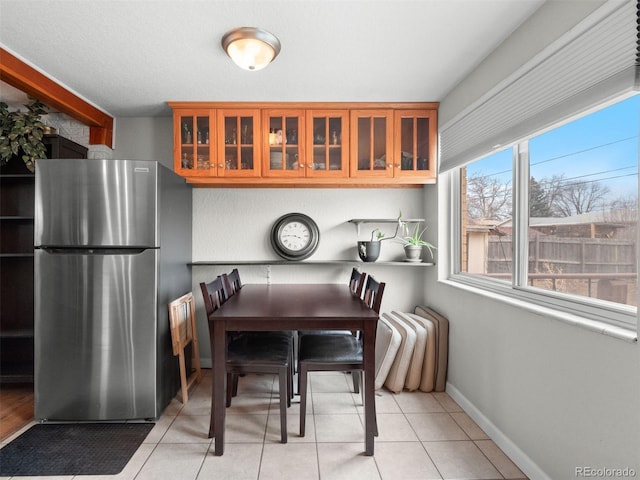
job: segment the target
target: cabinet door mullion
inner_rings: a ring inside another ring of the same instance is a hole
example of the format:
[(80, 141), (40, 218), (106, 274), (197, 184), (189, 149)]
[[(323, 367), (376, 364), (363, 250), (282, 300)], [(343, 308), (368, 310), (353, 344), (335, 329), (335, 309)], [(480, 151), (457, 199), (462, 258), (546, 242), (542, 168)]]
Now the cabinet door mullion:
[[(388, 110), (352, 110), (350, 115), (351, 135), (351, 163), (351, 177), (393, 177), (393, 110)], [(361, 128), (361, 120), (368, 121), (365, 128)], [(362, 150), (365, 145), (368, 150), (365, 154)]]
[[(437, 151), (437, 110), (396, 110), (394, 114), (394, 177), (399, 178), (409, 177), (414, 178), (435, 179), (436, 173)], [(405, 126), (410, 122), (410, 130)], [(411, 142), (406, 141), (408, 135)], [(404, 147), (409, 144), (409, 149)]]

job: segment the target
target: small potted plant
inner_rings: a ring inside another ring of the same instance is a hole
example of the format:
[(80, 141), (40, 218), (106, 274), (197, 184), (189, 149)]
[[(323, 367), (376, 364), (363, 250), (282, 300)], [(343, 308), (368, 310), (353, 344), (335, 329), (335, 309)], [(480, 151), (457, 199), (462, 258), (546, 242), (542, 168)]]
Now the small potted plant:
[(25, 167), (31, 172), (35, 172), (35, 159), (46, 158), (46, 148), (43, 142), (44, 126), (41, 120), (41, 115), (46, 114), (45, 105), (38, 100), (30, 97), (30, 101), (25, 106), (28, 111), (9, 111), (7, 103), (0, 102), (0, 166), (3, 166), (11, 161), (11, 165), (18, 158), (23, 162)]
[(358, 252), (360, 259), (364, 262), (375, 262), (379, 257), (381, 246), (381, 241), (397, 238), (398, 232), (402, 224), (401, 217), (402, 215), (400, 211), (397, 221), (394, 235), (390, 237), (386, 237), (384, 233), (378, 228), (376, 228), (372, 231), (370, 240), (364, 241), (358, 241)]
[(420, 224), (416, 223), (413, 231), (410, 231), (407, 222), (401, 222), (403, 227), (404, 235), (398, 238), (399, 242), (403, 244), (407, 261), (414, 262), (422, 262), (422, 255), (423, 247), (427, 248), (433, 260), (433, 250), (438, 248), (429, 242), (422, 239), (422, 236), (427, 229), (426, 227), (420, 231)]
[(384, 239), (384, 234), (377, 228), (372, 231), (371, 235), (371, 239), (366, 241), (358, 241), (358, 252), (360, 259), (364, 262), (374, 262), (378, 259), (380, 252), (380, 248), (381, 246), (380, 241)]

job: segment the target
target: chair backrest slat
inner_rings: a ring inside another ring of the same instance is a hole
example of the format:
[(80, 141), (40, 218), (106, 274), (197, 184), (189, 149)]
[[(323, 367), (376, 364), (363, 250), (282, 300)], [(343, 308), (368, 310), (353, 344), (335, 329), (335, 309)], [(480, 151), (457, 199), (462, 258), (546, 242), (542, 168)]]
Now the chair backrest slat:
[(349, 287), (353, 295), (357, 296), (358, 298), (362, 298), (363, 288), (364, 290), (365, 281), (367, 274), (363, 272), (361, 273), (358, 269), (354, 267), (352, 271), (350, 280)]
[(380, 282), (376, 281), (373, 277), (369, 275), (367, 279), (366, 284), (364, 296), (364, 302), (373, 310), (379, 314), (381, 305), (385, 284), (384, 282)]
[(200, 285), (204, 301), (207, 317), (219, 308), (226, 298), (222, 277), (218, 276), (216, 279), (208, 283), (202, 282)]
[(232, 296), (239, 290), (243, 287), (240, 278), (238, 269), (234, 268), (229, 274), (222, 274), (225, 293), (226, 300)]

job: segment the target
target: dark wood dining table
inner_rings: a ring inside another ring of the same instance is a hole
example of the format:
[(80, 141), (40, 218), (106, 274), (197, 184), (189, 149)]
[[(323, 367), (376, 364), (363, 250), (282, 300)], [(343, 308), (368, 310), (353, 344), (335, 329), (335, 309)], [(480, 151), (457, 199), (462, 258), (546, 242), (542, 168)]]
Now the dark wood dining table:
[(347, 284), (247, 284), (208, 317), (213, 326), (210, 330), (213, 365), (213, 435), (215, 439), (215, 455), (224, 455), (226, 357), (225, 340), (227, 331), (332, 330), (357, 330), (362, 332), (364, 373), (365, 455), (374, 455), (375, 410), (374, 406), (375, 398), (375, 340), (378, 315), (357, 297), (352, 294)]

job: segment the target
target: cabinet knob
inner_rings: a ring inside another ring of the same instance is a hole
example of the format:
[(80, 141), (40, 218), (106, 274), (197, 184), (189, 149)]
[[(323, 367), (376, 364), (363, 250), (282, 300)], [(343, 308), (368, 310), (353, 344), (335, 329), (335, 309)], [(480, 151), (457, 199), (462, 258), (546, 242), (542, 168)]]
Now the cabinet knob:
[(220, 163), (218, 165), (219, 170), (220, 169), (224, 169), (224, 164)]
[(400, 164), (396, 164), (396, 168), (399, 169), (400, 169), (401, 165), (400, 167)]
[[(308, 164), (308, 168), (313, 169), (313, 165), (314, 164), (310, 163)], [(304, 164), (301, 163), (300, 166), (300, 168), (304, 168)]]
[(390, 169), (394, 168), (393, 167), (393, 165), (389, 163), (388, 165), (387, 163), (387, 167)]

